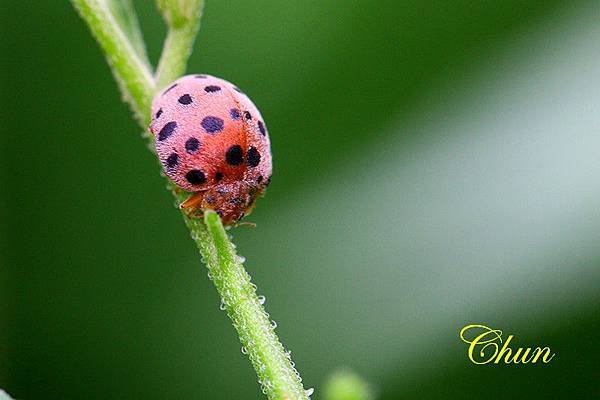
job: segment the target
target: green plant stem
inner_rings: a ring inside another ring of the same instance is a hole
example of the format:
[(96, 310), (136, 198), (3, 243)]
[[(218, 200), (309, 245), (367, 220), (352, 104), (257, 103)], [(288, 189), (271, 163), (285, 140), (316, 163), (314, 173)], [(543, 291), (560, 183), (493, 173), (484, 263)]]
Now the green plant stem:
[(125, 100), (130, 106), (137, 120), (143, 127), (149, 119), (150, 106), (155, 90), (155, 82), (145, 60), (140, 59), (134, 47), (128, 39), (111, 12), (107, 2), (102, 0), (71, 0), (71, 2), (88, 25), (93, 35), (99, 43), (103, 50), (107, 60), (112, 69), (114, 76), (119, 85)]
[(165, 16), (165, 19), (169, 27), (155, 76), (158, 89), (162, 88), (166, 85), (185, 73), (188, 59), (191, 54), (194, 42), (199, 28), (204, 1), (199, 0), (197, 7), (192, 11), (196, 14), (185, 18), (183, 23), (177, 24)]
[[(275, 334), (274, 329), (256, 294), (256, 286), (251, 283), (251, 278), (243, 267), (241, 258), (237, 256), (234, 248), (228, 237), (219, 217), (215, 212), (207, 211), (204, 217), (208, 232), (212, 239), (213, 250), (206, 248), (202, 252), (205, 256), (209, 254), (214, 259), (208, 260), (207, 264), (211, 278), (222, 298), (222, 304), (230, 317), (239, 336), (244, 350), (248, 355), (258, 375), (264, 393), (271, 399), (306, 399), (307, 397), (300, 380), (299, 374), (291, 364), (290, 353), (286, 353), (282, 345)], [(203, 240), (196, 241), (200, 249), (210, 243)]]
[[(235, 328), (256, 372), (264, 393), (272, 400), (309, 400), (303, 388), (300, 377), (291, 362), (291, 358), (279, 341), (256, 293), (256, 289), (235, 251), (235, 247), (230, 241), (218, 215), (208, 210), (203, 219), (183, 217), (188, 227), (220, 296), (225, 309)], [(134, 48), (120, 29), (105, 3), (99, 0), (71, 0), (100, 44), (126, 99), (130, 104), (140, 125), (145, 131), (150, 121), (150, 105), (157, 88), (161, 87), (136, 54)], [(167, 38), (156, 79), (168, 82), (183, 74), (199, 24), (200, 9), (196, 9), (192, 19), (188, 18), (179, 26), (172, 20), (165, 18), (173, 26), (169, 32), (171, 39)], [(179, 190), (167, 178), (167, 187), (173, 194), (178, 205), (189, 195)], [(176, 7), (175, 2), (163, 2), (170, 7)], [(190, 0), (200, 7), (203, 2), (199, 0)], [(150, 147), (153, 147), (152, 138), (148, 137)]]
[(105, 0), (107, 3), (111, 13), (114, 17), (123, 32), (128, 39), (130, 43), (137, 53), (141, 60), (145, 62), (148, 70), (151, 70), (151, 66), (148, 58), (142, 33), (132, 0)]

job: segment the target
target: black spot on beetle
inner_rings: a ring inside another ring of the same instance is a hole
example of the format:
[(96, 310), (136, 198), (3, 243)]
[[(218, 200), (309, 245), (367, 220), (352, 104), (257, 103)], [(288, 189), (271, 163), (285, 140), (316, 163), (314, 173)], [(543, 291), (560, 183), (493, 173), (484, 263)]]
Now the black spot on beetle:
[(230, 110), (230, 115), (233, 120), (236, 120), (240, 119), (240, 111), (237, 109), (234, 108)]
[(190, 95), (189, 94), (185, 94), (180, 97), (179, 97), (178, 101), (180, 104), (187, 105), (192, 103), (192, 99)]
[(196, 77), (195, 78), (203, 79), (207, 78), (207, 75), (202, 74), (198, 74), (194, 76)]
[(204, 129), (209, 133), (215, 133), (219, 132), (223, 130), (224, 122), (222, 119), (214, 116), (207, 116), (202, 120), (201, 124)]
[(157, 119), (161, 116), (163, 112), (162, 108), (160, 109), (156, 112), (155, 117)]
[(250, 147), (250, 148), (247, 153), (246, 157), (247, 163), (250, 167), (255, 167), (259, 165), (261, 159), (261, 155), (255, 147)]
[(174, 121), (169, 121), (171, 122), (166, 123), (160, 131), (158, 135), (158, 141), (162, 141), (166, 139), (172, 135), (178, 124)]
[(239, 145), (232, 145), (226, 152), (225, 157), (228, 164), (233, 165), (238, 165), (242, 163), (243, 161), (243, 150), (241, 146)]
[(206, 196), (205, 199), (207, 203), (213, 205), (215, 201), (215, 197), (213, 196)]
[(179, 158), (178, 154), (174, 153), (173, 153), (169, 155), (166, 160), (166, 166), (169, 168), (174, 168), (178, 163)]
[(216, 92), (221, 90), (221, 87), (214, 85), (209, 85), (204, 88), (205, 91), (209, 93)]
[(260, 174), (256, 180), (259, 185), (263, 180), (263, 176), (261, 175)]
[(195, 185), (200, 184), (202, 184), (206, 182), (206, 178), (204, 173), (200, 170), (191, 170), (186, 174), (186, 178), (188, 182)]
[(258, 121), (258, 127), (260, 132), (264, 137), (266, 134), (266, 130), (263, 122), (262, 121)]
[(252, 117), (250, 113), (251, 112), (245, 111), (244, 114), (245, 119), (249, 120), (253, 118)]
[(222, 180), (224, 176), (222, 172), (216, 172), (215, 177), (215, 181), (218, 182)]
[(185, 148), (187, 153), (192, 154), (194, 154), (198, 150), (200, 146), (200, 142), (197, 138), (193, 137), (190, 137), (185, 143)]

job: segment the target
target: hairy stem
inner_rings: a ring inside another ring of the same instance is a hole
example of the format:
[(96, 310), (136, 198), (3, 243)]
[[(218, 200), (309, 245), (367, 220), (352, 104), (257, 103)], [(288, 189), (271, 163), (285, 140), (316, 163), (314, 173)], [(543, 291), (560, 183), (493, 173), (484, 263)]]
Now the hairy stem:
[[(208, 210), (203, 220), (183, 216), (222, 300), (222, 304), (233, 324), (256, 372), (264, 393), (272, 400), (305, 400), (309, 398), (303, 388), (300, 378), (283, 346), (279, 341), (256, 293), (256, 287), (245, 270), (217, 214)], [(145, 61), (139, 58), (139, 54), (119, 26), (106, 3), (101, 0), (71, 0), (100, 44), (119, 84), (125, 98), (129, 103), (141, 127), (146, 131), (150, 118), (150, 104), (157, 89), (184, 73), (198, 27), (203, 0), (159, 0), (159, 6), (169, 26), (169, 32), (161, 58), (156, 78), (150, 72)], [(167, 185), (179, 205), (188, 195), (178, 190), (168, 179)], [(153, 147), (152, 138), (148, 137), (149, 145)]]
[(134, 0), (105, 0), (107, 3), (112, 14), (115, 18), (121, 29), (141, 59), (146, 63), (148, 70), (152, 69), (151, 68), (148, 58), (142, 33), (140, 28), (138, 19), (132, 1)]
[(204, 4), (204, 0), (192, 0), (190, 8), (184, 9), (178, 13), (172, 10), (173, 4), (166, 1), (159, 1), (159, 7), (163, 13), (165, 21), (167, 22), (168, 28), (167, 36), (164, 43), (156, 74), (155, 74), (157, 85), (159, 89), (171, 82), (185, 73), (187, 63), (188, 59), (191, 54), (194, 42), (199, 28), (201, 16)]
[(264, 310), (256, 293), (256, 286), (251, 283), (251, 278), (243, 267), (241, 258), (237, 256), (235, 250), (226, 233), (217, 214), (211, 211), (206, 211), (204, 218), (208, 233), (212, 239), (212, 249), (205, 248), (202, 252), (207, 243), (203, 240), (196, 240), (203, 255), (212, 258), (206, 260), (211, 278), (222, 298), (222, 305), (229, 315), (238, 334), (243, 347), (243, 352), (247, 353), (257, 373), (264, 393), (271, 399), (304, 399), (308, 397), (304, 390), (298, 373), (291, 363), (290, 353), (286, 353), (282, 345), (278, 340), (268, 316)]
[(112, 69), (114, 76), (119, 85), (124, 98), (129, 104), (138, 122), (146, 126), (149, 119), (150, 106), (155, 90), (155, 82), (145, 60), (139, 58), (138, 54), (113, 15), (107, 2), (103, 0), (71, 0), (71, 2), (88, 25), (93, 35), (99, 43), (103, 50), (107, 60)]

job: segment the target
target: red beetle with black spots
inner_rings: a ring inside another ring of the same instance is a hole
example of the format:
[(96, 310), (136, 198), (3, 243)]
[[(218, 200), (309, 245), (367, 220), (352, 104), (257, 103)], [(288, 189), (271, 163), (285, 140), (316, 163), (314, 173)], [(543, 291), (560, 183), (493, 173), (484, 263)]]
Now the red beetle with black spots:
[(188, 75), (177, 80), (154, 98), (152, 106), (153, 119), (149, 129), (155, 138), (156, 150), (166, 175), (181, 189), (194, 193), (179, 206), (189, 211), (188, 215), (201, 215), (203, 210), (211, 209), (219, 213), (225, 225), (234, 224), (251, 211), (256, 199), (270, 183), (272, 171), (272, 162), (269, 137), (262, 117), (252, 101), (234, 85), (224, 80), (207, 75)]

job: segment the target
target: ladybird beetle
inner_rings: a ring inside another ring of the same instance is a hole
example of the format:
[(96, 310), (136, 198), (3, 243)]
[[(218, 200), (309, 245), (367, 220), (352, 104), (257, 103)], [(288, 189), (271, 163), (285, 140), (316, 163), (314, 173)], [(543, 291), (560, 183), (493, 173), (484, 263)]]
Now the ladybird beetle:
[(152, 105), (152, 120), (149, 130), (153, 134), (157, 153), (165, 174), (180, 188), (193, 194), (179, 206), (191, 215), (202, 215), (202, 210), (211, 209), (220, 215), (224, 224), (229, 225), (237, 222), (251, 211), (256, 199), (270, 183), (272, 171), (272, 161), (269, 138), (264, 121), (259, 111), (249, 98), (232, 83), (207, 75), (189, 75), (176, 80), (154, 98)]

